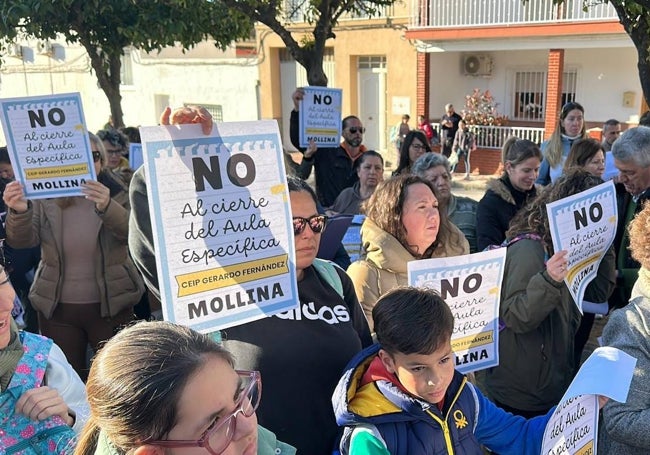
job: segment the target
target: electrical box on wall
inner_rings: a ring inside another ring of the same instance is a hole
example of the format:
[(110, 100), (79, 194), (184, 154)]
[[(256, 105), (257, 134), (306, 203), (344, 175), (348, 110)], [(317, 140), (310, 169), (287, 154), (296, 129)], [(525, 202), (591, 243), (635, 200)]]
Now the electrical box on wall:
[(631, 91), (627, 91), (623, 93), (623, 107), (632, 108), (635, 106), (635, 92)]

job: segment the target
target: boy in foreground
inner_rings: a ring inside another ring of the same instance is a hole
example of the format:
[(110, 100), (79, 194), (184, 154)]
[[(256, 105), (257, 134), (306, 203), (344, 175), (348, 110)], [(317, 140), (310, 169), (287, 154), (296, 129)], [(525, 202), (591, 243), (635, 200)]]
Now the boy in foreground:
[(453, 314), (441, 297), (433, 291), (413, 288), (398, 288), (384, 295), (377, 303), (372, 311), (378, 343), (365, 349), (351, 360), (332, 397), (338, 425), (345, 426), (340, 453), (354, 455), (423, 454), (434, 455), (446, 453), (483, 454), (481, 444), (498, 454), (539, 455), (544, 430), (553, 410), (546, 415), (527, 420), (498, 408), (459, 372), (455, 371), (455, 357), (450, 345), (453, 326)]

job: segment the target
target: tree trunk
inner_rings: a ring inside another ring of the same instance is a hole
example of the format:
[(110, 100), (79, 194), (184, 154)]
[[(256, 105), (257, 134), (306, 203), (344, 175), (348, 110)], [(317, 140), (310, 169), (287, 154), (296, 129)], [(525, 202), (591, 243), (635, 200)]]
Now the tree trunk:
[(321, 86), (326, 87), (328, 84), (328, 79), (323, 68), (323, 52), (310, 52), (306, 53), (307, 57), (304, 65), (307, 71), (307, 79), (310, 86)]
[[(86, 48), (91, 60), (91, 65), (96, 74), (100, 88), (103, 90), (109, 102), (113, 127), (117, 129), (125, 126), (123, 119), (123, 111), (121, 105), (120, 81), (121, 59), (121, 54), (113, 55), (107, 55), (95, 48), (90, 49)], [(107, 57), (108, 65), (105, 64), (105, 57)]]

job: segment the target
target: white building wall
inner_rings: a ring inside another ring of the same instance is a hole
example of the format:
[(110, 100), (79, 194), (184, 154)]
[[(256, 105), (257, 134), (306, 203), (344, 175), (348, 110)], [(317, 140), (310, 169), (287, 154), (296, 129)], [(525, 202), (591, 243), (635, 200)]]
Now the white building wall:
[[(224, 53), (212, 47), (209, 53), (202, 51), (199, 58), (177, 52), (162, 53), (167, 58), (156, 58), (133, 51), (133, 85), (121, 87), (124, 122), (127, 126), (157, 125), (159, 117), (155, 104), (156, 95), (168, 95), (172, 108), (186, 103), (222, 105), (223, 121), (258, 120), (258, 69), (256, 59), (234, 58), (234, 52)], [(0, 97), (5, 98), (75, 92), (81, 92), (87, 126), (93, 132), (102, 128), (107, 121), (110, 113), (109, 103), (104, 93), (99, 87), (88, 57), (83, 48), (77, 46), (65, 45), (65, 60), (59, 61), (45, 55), (31, 54), (32, 61), (26, 62), (16, 57), (4, 57), (0, 71)], [(0, 130), (0, 142), (5, 144), (4, 136)]]
[[(603, 122), (611, 117), (623, 122), (637, 123), (642, 96), (637, 67), (637, 55), (634, 47), (613, 47), (615, 48), (565, 49), (565, 70), (577, 69), (577, 95), (576, 100), (584, 106), (586, 120), (590, 122)], [(465, 96), (471, 93), (474, 88), (489, 90), (499, 104), (499, 112), (510, 116), (513, 102), (512, 96), (515, 71), (547, 70), (548, 50), (520, 50), (518, 51), (480, 51), (492, 56), (493, 68), (491, 77), (464, 76), (461, 65), (463, 55), (472, 52), (454, 52), (432, 53), (430, 67), (431, 118), (438, 119), (443, 115), (445, 103), (453, 103), (459, 113), (465, 106)], [(633, 92), (636, 100), (632, 106), (623, 106), (623, 92)]]

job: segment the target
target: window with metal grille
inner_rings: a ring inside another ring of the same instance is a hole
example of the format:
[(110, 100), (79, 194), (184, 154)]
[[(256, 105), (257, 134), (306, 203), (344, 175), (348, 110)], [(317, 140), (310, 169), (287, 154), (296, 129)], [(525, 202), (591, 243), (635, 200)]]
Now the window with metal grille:
[[(511, 116), (512, 120), (544, 121), (544, 115), (547, 75), (547, 71), (517, 71), (514, 78), (513, 109)], [(563, 73), (563, 83), (561, 100), (561, 104), (571, 101), (575, 101), (576, 96), (577, 78), (577, 70), (568, 70)]]
[(205, 108), (212, 115), (213, 121), (218, 122), (223, 122), (223, 113), (221, 105), (211, 105), (199, 103), (183, 103), (184, 107), (191, 106), (201, 106)]

